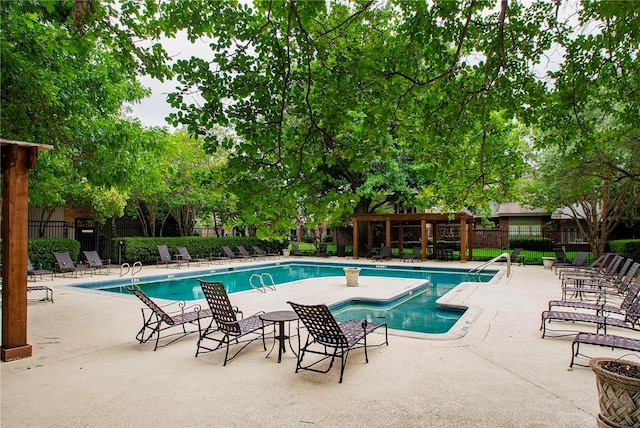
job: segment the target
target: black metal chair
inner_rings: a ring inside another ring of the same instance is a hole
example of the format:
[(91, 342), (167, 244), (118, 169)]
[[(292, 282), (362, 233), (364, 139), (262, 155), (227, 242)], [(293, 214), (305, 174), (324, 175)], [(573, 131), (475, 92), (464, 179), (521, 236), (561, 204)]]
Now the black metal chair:
[(88, 265), (97, 273), (102, 270), (105, 270), (107, 274), (111, 274), (110, 273), (111, 268), (120, 268), (120, 265), (114, 264), (111, 263), (111, 259), (102, 260), (96, 251), (83, 251), (83, 254)]
[(402, 258), (403, 261), (409, 260), (413, 262), (414, 261), (421, 261), (422, 259), (422, 248), (420, 247), (413, 247), (411, 252), (404, 252)]
[[(374, 346), (388, 345), (387, 323), (373, 323), (365, 321), (351, 320), (339, 322), (335, 319), (326, 305), (314, 305), (310, 306), (287, 302), (294, 310), (308, 332), (306, 342), (303, 346), (300, 340), (296, 370), (296, 374), (300, 369), (322, 373), (326, 373), (331, 369), (336, 358), (340, 358), (341, 366), (339, 383), (342, 382), (344, 369), (349, 353), (352, 349), (364, 348), (365, 360), (368, 364), (367, 347)], [(383, 326), (385, 330), (385, 338), (384, 343), (373, 345), (367, 345), (367, 338), (368, 334)], [(321, 358), (303, 366), (303, 361), (306, 354), (320, 355)], [(330, 358), (328, 368), (322, 369), (315, 368), (317, 364)]]
[(156, 266), (160, 264), (165, 264), (167, 268), (171, 265), (177, 265), (177, 267), (181, 267), (184, 263), (189, 267), (189, 260), (184, 260), (177, 258), (176, 259), (172, 258), (166, 245), (157, 245), (159, 256), (157, 257)]
[[(198, 279), (213, 316), (212, 321), (204, 328), (200, 325), (200, 335), (197, 346), (196, 357), (202, 353), (212, 352), (226, 346), (224, 366), (235, 357), (247, 346), (255, 340), (262, 339), (263, 347), (266, 352), (266, 346), (264, 336), (264, 327), (273, 324), (269, 322), (265, 322), (259, 318), (260, 312), (246, 318), (242, 318), (242, 312), (232, 305), (222, 282), (209, 282)], [(244, 345), (236, 353), (229, 357), (229, 350), (231, 343)], [(214, 341), (215, 347), (205, 346), (206, 341)]]
[[(208, 309), (204, 309), (198, 304), (187, 306), (185, 301), (172, 302), (163, 306), (159, 305), (150, 298), (138, 287), (133, 286), (129, 286), (125, 288), (132, 293), (142, 301), (147, 307), (141, 309), (143, 320), (143, 326), (137, 334), (136, 339), (141, 343), (145, 343), (155, 335), (156, 339), (154, 351), (159, 347), (164, 347), (183, 337), (199, 330), (200, 320), (207, 318), (212, 317), (212, 312)], [(181, 327), (181, 332), (166, 335), (165, 338), (174, 336), (178, 336), (167, 343), (159, 346), (161, 332), (175, 327)], [(187, 331), (186, 326), (188, 324), (198, 325), (198, 330)]]
[(379, 254), (376, 254), (371, 257), (372, 260), (376, 260), (391, 259), (392, 257), (391, 248), (387, 246), (383, 246)]
[(78, 264), (76, 265), (72, 260), (68, 252), (53, 252), (56, 259), (57, 272), (62, 273), (63, 277), (66, 276), (66, 273), (70, 273), (74, 274), (77, 279), (78, 274), (83, 275), (84, 272), (88, 272), (91, 276), (93, 272), (93, 268), (87, 265)]
[(520, 254), (523, 250), (523, 248), (515, 248), (512, 252), (510, 256), (511, 262), (513, 263), (517, 263), (524, 266), (525, 264), (525, 259), (524, 255)]
[(321, 257), (329, 257), (328, 248), (327, 244), (320, 244), (319, 247), (316, 252), (316, 256)]

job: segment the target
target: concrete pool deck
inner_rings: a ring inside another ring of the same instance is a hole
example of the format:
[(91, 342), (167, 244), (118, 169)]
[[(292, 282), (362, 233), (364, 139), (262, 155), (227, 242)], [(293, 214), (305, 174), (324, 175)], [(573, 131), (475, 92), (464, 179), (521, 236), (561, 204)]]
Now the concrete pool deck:
[[(350, 353), (342, 385), (338, 383), (339, 366), (327, 373), (295, 372), (295, 357), (288, 351), (279, 365), (273, 352), (268, 359), (259, 342), (250, 346), (224, 368), (223, 351), (194, 357), (198, 335), (191, 335), (155, 352), (152, 343), (140, 344), (133, 338), (141, 326), (140, 301), (131, 295), (114, 294), (72, 287), (85, 282), (119, 278), (117, 273), (36, 282), (55, 289), (55, 304), (30, 300), (28, 304), (28, 343), (33, 346), (33, 357), (1, 364), (1, 426), (6, 427), (203, 427), (392, 427), (595, 427), (598, 410), (595, 377), (589, 368), (568, 369), (571, 353), (571, 338), (540, 339), (540, 314), (550, 299), (560, 298), (559, 279), (541, 266), (512, 266), (511, 276), (504, 275), (505, 264), (492, 267), (504, 271), (495, 282), (474, 284), (456, 292), (451, 302), (470, 306), (479, 311), (464, 335), (452, 340), (428, 340), (391, 334), (388, 347), (371, 348), (367, 365), (361, 350)], [(288, 299), (304, 303), (337, 300), (346, 295), (385, 295), (380, 283), (390, 281), (361, 276), (360, 287), (345, 287), (344, 279), (316, 280), (309, 284), (283, 285), (271, 293), (248, 292), (233, 294), (230, 300), (248, 315), (258, 310), (288, 309)], [(585, 346), (584, 351), (592, 356), (622, 356), (628, 352)], [(479, 263), (426, 262), (415, 265), (472, 269)], [(145, 267), (138, 277), (167, 273), (167, 268)], [(399, 289), (410, 285), (398, 279), (393, 287)], [(343, 258), (331, 258), (332, 262), (350, 262)], [(362, 258), (353, 263), (372, 263)], [(186, 269), (168, 269), (179, 273)], [(37, 291), (28, 296), (35, 300)]]

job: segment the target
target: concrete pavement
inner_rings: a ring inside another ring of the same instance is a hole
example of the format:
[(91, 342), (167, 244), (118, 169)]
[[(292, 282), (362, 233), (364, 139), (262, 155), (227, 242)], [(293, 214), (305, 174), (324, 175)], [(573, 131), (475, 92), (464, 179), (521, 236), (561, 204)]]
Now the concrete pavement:
[[(295, 358), (289, 351), (278, 365), (276, 351), (268, 359), (260, 344), (255, 342), (224, 368), (220, 351), (195, 358), (197, 335), (191, 335), (153, 353), (153, 343), (139, 344), (133, 339), (141, 324), (140, 301), (131, 295), (120, 295), (72, 287), (85, 280), (72, 278), (43, 282), (55, 289), (55, 304), (29, 301), (29, 342), (33, 347), (33, 357), (1, 364), (1, 423), (3, 427), (385, 427), (595, 427), (598, 410), (595, 377), (589, 368), (568, 369), (571, 353), (571, 338), (540, 339), (540, 314), (550, 299), (560, 298), (560, 283), (553, 273), (538, 266), (512, 266), (511, 277), (504, 274), (505, 265), (492, 266), (503, 271), (496, 281), (456, 289), (446, 298), (450, 303), (473, 307), (470, 329), (446, 340), (391, 335), (388, 346), (370, 350), (368, 365), (361, 350), (350, 353), (342, 385), (338, 383), (339, 366), (327, 373), (295, 372)], [(254, 291), (233, 294), (230, 300), (247, 314), (257, 310), (287, 309), (286, 300), (326, 301), (350, 293), (386, 294), (375, 278), (361, 278), (360, 288), (346, 287), (335, 280), (315, 280), (303, 287), (279, 286), (277, 292), (262, 294)], [(619, 356), (627, 353), (586, 345), (584, 351), (594, 356)], [(423, 266), (472, 268), (478, 263), (424, 262)], [(166, 268), (145, 267), (138, 277), (166, 273)], [(393, 287), (400, 289), (408, 285), (399, 281)], [(91, 280), (105, 280), (102, 275)]]

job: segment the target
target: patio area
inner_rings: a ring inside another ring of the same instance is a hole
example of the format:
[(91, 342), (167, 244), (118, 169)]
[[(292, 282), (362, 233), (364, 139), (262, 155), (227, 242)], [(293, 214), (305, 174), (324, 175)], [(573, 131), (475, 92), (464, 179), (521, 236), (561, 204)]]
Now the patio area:
[[(504, 274), (495, 282), (474, 284), (453, 295), (452, 302), (472, 307), (478, 312), (466, 334), (456, 339), (434, 341), (390, 334), (388, 347), (371, 348), (367, 365), (361, 350), (350, 353), (342, 384), (338, 384), (339, 366), (327, 373), (295, 372), (295, 357), (288, 351), (279, 365), (273, 352), (268, 359), (259, 341), (243, 351), (237, 358), (223, 368), (224, 351), (195, 357), (197, 334), (191, 335), (153, 353), (153, 343), (139, 344), (134, 338), (141, 325), (140, 301), (132, 295), (113, 294), (72, 287), (89, 280), (106, 280), (104, 275), (76, 279), (56, 277), (54, 281), (42, 282), (55, 289), (55, 303), (29, 301), (29, 342), (33, 347), (33, 357), (1, 364), (1, 426), (184, 427), (309, 427), (432, 427), (562, 427), (595, 426), (598, 409), (595, 376), (589, 368), (568, 369), (571, 353), (571, 338), (540, 339), (540, 314), (549, 300), (561, 297), (558, 277), (541, 266), (512, 266), (511, 277)], [(325, 290), (314, 293), (311, 287), (280, 286), (276, 293), (243, 292), (231, 295), (231, 301), (247, 315), (259, 310), (289, 309), (286, 300), (303, 299), (310, 303), (348, 289), (355, 295), (380, 288), (381, 278), (363, 278), (359, 287), (327, 286), (325, 279)], [(584, 351), (593, 356), (620, 356), (627, 352), (587, 346)], [(420, 266), (473, 268), (479, 263), (425, 262)], [(166, 268), (145, 267), (138, 277), (168, 272)], [(493, 268), (506, 270), (504, 263)], [(331, 261), (349, 262), (342, 257)]]

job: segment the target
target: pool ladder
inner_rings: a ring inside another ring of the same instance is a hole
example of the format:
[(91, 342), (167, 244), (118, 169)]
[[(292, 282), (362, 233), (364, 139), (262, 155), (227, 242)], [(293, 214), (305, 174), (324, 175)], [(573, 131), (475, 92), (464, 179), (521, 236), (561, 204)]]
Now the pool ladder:
[[(276, 292), (275, 283), (271, 274), (267, 273), (257, 274), (255, 273), (250, 276), (249, 281), (251, 287), (263, 293), (267, 293), (268, 288)], [(254, 278), (257, 278), (259, 282), (259, 285), (254, 284)], [(265, 283), (265, 278), (267, 278), (270, 283)]]
[(139, 261), (133, 263), (133, 267), (128, 263), (123, 263), (120, 268), (120, 277), (124, 276), (131, 271), (131, 276), (133, 277), (137, 273), (141, 271), (142, 269), (142, 263)]
[(466, 277), (466, 281), (470, 279), (472, 275), (475, 275), (477, 281), (483, 270), (495, 262), (500, 260), (506, 257), (507, 265), (507, 276), (510, 276), (511, 272), (511, 263), (510, 254), (505, 252), (496, 257), (473, 269), (469, 271)]

